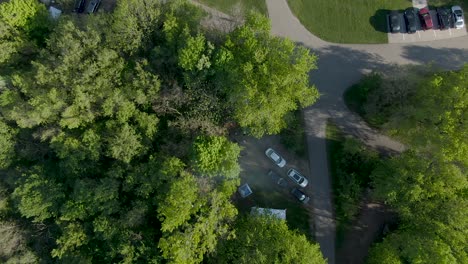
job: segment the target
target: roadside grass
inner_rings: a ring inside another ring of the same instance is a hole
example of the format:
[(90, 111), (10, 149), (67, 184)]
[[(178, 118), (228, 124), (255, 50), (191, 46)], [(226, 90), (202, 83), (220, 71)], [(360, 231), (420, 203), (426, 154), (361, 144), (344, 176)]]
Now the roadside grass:
[(383, 80), (382, 76), (377, 73), (372, 73), (365, 76), (357, 83), (353, 85), (345, 91), (344, 96), (343, 94), (345, 103), (350, 110), (360, 115), (370, 126), (375, 127), (380, 127), (389, 120), (386, 116), (377, 114), (370, 117), (366, 115), (366, 111), (365, 107), (368, 97), (369, 93), (380, 88), (382, 84)]
[(297, 155), (302, 158), (306, 158), (307, 154), (306, 147), (306, 141), (304, 128), (305, 124), (300, 110), (287, 114), (286, 119), (287, 126), (280, 134), (280, 138), (281, 142), (288, 150), (293, 152)]
[(468, 12), (468, 0), (429, 0), (428, 3), (430, 8), (445, 6), (449, 7), (454, 5), (458, 5), (462, 7), (463, 8), (465, 12), (465, 16), (466, 16), (466, 12)]
[(290, 186), (286, 188), (278, 186), (268, 177), (267, 172), (262, 175), (249, 175), (249, 179), (248, 183), (254, 193), (245, 198), (239, 198), (236, 203), (240, 213), (249, 214), (252, 206), (265, 208), (280, 209), (286, 209), (286, 216), (287, 224), (291, 230), (297, 229), (302, 234), (309, 238), (311, 238), (308, 219), (308, 214), (305, 207), (298, 201), (294, 200), (294, 197), (289, 192)]
[(345, 136), (336, 125), (328, 121), (326, 129), (328, 164), (332, 178), (332, 184), (335, 209), (335, 216), (337, 224), (336, 233), (336, 244), (338, 248), (341, 245), (345, 232), (355, 218), (359, 211), (360, 202), (363, 198), (365, 193), (365, 189), (369, 187), (370, 181), (370, 175), (378, 163), (379, 159), (378, 153), (365, 147), (363, 144), (355, 139)]
[(266, 5), (265, 0), (195, 0), (197, 1), (219, 10), (225, 13), (233, 15), (240, 11), (243, 12), (247, 12), (252, 10), (257, 11), (264, 15), (268, 16), (268, 13)]
[(342, 144), (343, 139), (344, 141), (344, 136), (337, 126), (332, 123), (327, 122), (326, 131), (327, 153), (327, 157), (329, 169), (332, 178), (334, 202), (335, 207), (336, 223), (336, 246), (341, 245), (344, 235), (346, 229), (344, 224), (340, 217), (336, 216), (336, 211), (337, 201), (336, 196), (337, 190), (335, 190), (335, 185), (333, 184), (336, 180), (336, 176), (335, 169), (338, 165), (338, 162), (334, 158), (337, 154), (337, 153), (341, 152)]

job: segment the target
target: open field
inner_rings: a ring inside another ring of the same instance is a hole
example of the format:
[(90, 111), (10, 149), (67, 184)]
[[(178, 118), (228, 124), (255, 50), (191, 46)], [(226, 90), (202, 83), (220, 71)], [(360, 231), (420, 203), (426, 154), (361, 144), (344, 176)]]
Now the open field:
[[(387, 43), (386, 24), (386, 15), (391, 10), (403, 10), (412, 6), (411, 1), (405, 0), (300, 0), (288, 0), (288, 4), (295, 15), (308, 30), (317, 36), (327, 41), (338, 43)], [(430, 7), (438, 6), (459, 4), (466, 8), (468, 5), (468, 0), (434, 0), (429, 3)]]

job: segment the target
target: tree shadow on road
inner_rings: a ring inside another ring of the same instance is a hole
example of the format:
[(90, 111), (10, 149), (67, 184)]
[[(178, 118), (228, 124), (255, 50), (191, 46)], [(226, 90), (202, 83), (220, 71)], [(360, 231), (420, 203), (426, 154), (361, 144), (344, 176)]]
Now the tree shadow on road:
[[(392, 141), (388, 138), (379, 136), (379, 132), (369, 127), (362, 118), (348, 109), (343, 99), (343, 95), (346, 90), (361, 79), (363, 75), (376, 71), (391, 75), (394, 72), (401, 71), (401, 66), (389, 63), (379, 54), (358, 50), (353, 47), (331, 45), (314, 52), (318, 57), (318, 69), (310, 72), (310, 82), (315, 85), (322, 95), (318, 102), (309, 108), (316, 110), (308, 113), (315, 114), (319, 113), (325, 117), (332, 118), (345, 133), (352, 135), (362, 140), (367, 144), (382, 153), (387, 154), (395, 154), (402, 150), (402, 145)], [(411, 45), (402, 47), (402, 58), (406, 59), (408, 64), (422, 65), (422, 67), (428, 67), (430, 64), (435, 70), (448, 69), (459, 69), (468, 59), (468, 50), (455, 48), (434, 48), (426, 46)], [(305, 132), (309, 135), (318, 135), (320, 132), (317, 127), (309, 128)], [(393, 48), (390, 44), (388, 48)]]
[(446, 48), (434, 48), (426, 46), (408, 46), (404, 48), (402, 57), (419, 64), (434, 64), (434, 66), (444, 69), (454, 70), (459, 68), (463, 66), (463, 64), (468, 63), (468, 49)]

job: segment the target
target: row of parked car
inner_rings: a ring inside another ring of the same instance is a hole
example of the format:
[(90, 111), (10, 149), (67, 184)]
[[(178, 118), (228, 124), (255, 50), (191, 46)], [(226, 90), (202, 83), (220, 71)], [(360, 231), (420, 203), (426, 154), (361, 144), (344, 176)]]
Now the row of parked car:
[(87, 1), (85, 0), (75, 0), (74, 10), (73, 11), (77, 13), (81, 13), (85, 12), (89, 14), (96, 12), (101, 2), (101, 0), (91, 0), (86, 4)]
[[(425, 7), (421, 9), (409, 8), (404, 11), (404, 20), (400, 19), (400, 13), (397, 11), (392, 11), (389, 17), (390, 31), (393, 33), (397, 33), (401, 32), (402, 27), (405, 27), (407, 33), (414, 33), (418, 30), (418, 26), (420, 23), (421, 27), (420, 28), (424, 30), (432, 29), (434, 26), (434, 22), (430, 11), (428, 7)], [(463, 11), (460, 6), (453, 6), (450, 8), (442, 7), (438, 7), (436, 11), (438, 22), (438, 29), (443, 30), (450, 28), (455, 28), (459, 29), (464, 27), (464, 18)]]
[[(294, 168), (290, 168), (287, 173), (287, 176), (295, 183), (304, 189), (308, 184), (308, 180), (295, 169)], [(283, 168), (286, 164), (286, 160), (282, 157), (274, 150), (272, 148), (268, 148), (265, 152), (265, 155), (275, 163), (278, 167)], [(294, 188), (291, 192), (298, 200), (306, 204), (310, 199), (302, 190)], [(287, 187), (287, 182), (283, 178), (273, 171), (269, 170), (268, 174), (275, 182), (277, 184), (284, 187)]]

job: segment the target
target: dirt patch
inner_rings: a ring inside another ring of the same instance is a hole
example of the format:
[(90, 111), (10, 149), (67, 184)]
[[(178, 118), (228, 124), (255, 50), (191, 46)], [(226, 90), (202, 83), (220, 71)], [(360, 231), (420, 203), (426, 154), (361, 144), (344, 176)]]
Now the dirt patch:
[[(258, 139), (240, 134), (232, 135), (233, 140), (243, 147), (239, 161), (242, 169), (241, 176), (242, 184), (247, 183), (252, 188), (253, 194), (246, 198), (236, 198), (236, 202), (241, 212), (248, 213), (253, 206), (287, 210), (287, 222), (289, 227), (293, 229), (297, 229), (302, 233), (312, 239), (314, 230), (313, 226), (314, 220), (312, 201), (305, 205), (296, 200), (290, 192), (294, 188), (300, 187), (287, 177), (287, 171), (291, 168), (295, 168), (306, 177), (310, 176), (307, 159), (299, 157), (293, 153), (288, 151), (280, 142), (279, 136), (268, 136)], [(270, 147), (276, 150), (287, 162), (286, 167), (280, 168), (265, 156), (264, 151)], [(282, 187), (277, 184), (267, 175), (269, 170), (272, 170), (287, 181), (287, 187)], [(304, 191), (310, 196), (307, 187)]]
[(340, 240), (340, 245), (338, 245), (336, 253), (336, 263), (351, 264), (359, 264), (364, 263), (371, 245), (380, 239), (385, 225), (393, 225), (397, 222), (397, 218), (396, 214), (383, 204), (371, 200), (368, 193), (361, 204), (359, 215), (352, 225), (346, 230)]

